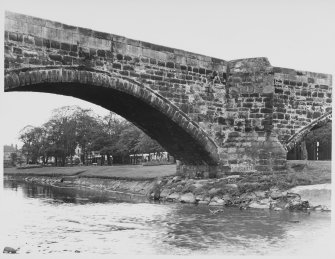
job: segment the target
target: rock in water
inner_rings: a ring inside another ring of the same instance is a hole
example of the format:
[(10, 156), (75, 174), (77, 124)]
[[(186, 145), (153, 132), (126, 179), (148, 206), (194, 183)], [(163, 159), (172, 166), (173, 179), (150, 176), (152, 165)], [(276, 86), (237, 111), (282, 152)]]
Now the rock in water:
[(327, 208), (331, 208), (331, 193), (332, 187), (330, 183), (326, 183), (328, 184), (309, 185), (301, 186), (297, 186), (289, 190), (289, 192), (296, 193), (300, 195), (302, 200), (308, 200), (310, 204), (311, 207), (314, 207), (318, 205), (323, 205), (329, 207)]
[(277, 189), (273, 189), (272, 191), (271, 189), (270, 197), (273, 199), (278, 199), (283, 197), (286, 196), (287, 192), (281, 192), (281, 191)]
[(196, 201), (195, 197), (193, 193), (187, 193), (182, 195), (181, 194), (180, 201), (180, 202), (189, 203), (195, 203)]
[(220, 209), (216, 210), (209, 210), (211, 214), (215, 214), (220, 212), (224, 212), (224, 210), (223, 209)]
[(167, 200), (172, 201), (179, 199), (180, 195), (177, 193), (174, 193), (170, 194), (167, 198)]
[(270, 208), (270, 204), (269, 203), (267, 204), (263, 204), (255, 202), (251, 202), (248, 206), (250, 208), (264, 209), (268, 209)]
[(169, 194), (170, 190), (168, 189), (164, 189), (160, 194), (160, 198), (163, 199), (165, 199)]
[(199, 205), (203, 204), (208, 205), (209, 202), (204, 200), (202, 200), (198, 202)]
[(5, 247), (3, 251), (3, 253), (10, 253), (15, 254), (17, 251), (18, 250), (10, 247)]
[(307, 201), (295, 200), (293, 200), (289, 202), (288, 207), (291, 210), (302, 210), (306, 209), (310, 207), (309, 204), (309, 202)]

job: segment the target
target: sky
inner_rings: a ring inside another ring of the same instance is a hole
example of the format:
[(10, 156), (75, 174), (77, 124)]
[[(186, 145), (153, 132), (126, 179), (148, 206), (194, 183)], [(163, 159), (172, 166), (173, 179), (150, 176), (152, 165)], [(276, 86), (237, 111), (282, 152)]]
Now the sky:
[[(264, 0), (237, 0), (233, 1), (223, 0), (155, 0), (94, 0), (71, 0), (44, 1), (32, 0), (2, 0), (0, 21), (4, 23), (4, 10), (21, 13), (64, 23), (119, 35), (134, 39), (189, 51), (226, 60), (256, 57), (267, 57), (272, 65), (309, 71), (335, 74), (334, 54), (335, 38), (335, 14), (335, 1), (329, 0), (305, 1), (283, 0), (278, 1)], [(17, 93), (5, 93), (1, 90), (0, 97), (1, 144), (23, 144), (18, 141), (18, 136), (21, 129), (28, 125), (39, 126), (48, 120), (53, 109), (68, 105), (78, 105), (85, 108), (90, 108), (99, 115), (104, 115), (109, 112), (101, 107), (75, 98), (58, 95), (25, 92)], [(1, 48), (1, 57), (3, 60), (3, 49)], [(4, 69), (2, 60), (0, 69)], [(3, 83), (3, 71), (0, 76)], [(0, 39), (3, 41), (3, 32)]]

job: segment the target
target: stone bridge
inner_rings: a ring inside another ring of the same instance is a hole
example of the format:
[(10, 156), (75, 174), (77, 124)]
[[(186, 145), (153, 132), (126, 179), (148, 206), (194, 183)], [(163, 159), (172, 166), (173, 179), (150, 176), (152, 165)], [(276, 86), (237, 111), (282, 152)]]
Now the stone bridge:
[(10, 12), (5, 13), (5, 91), (28, 91), (52, 93), (76, 97), (97, 104), (122, 116), (133, 123), (158, 142), (181, 162), (177, 167), (178, 173), (194, 177), (219, 177), (232, 174), (264, 174), (285, 173), (287, 151), (310, 130), (331, 118), (332, 86), (332, 79), (330, 75), (273, 67), (266, 58), (254, 58), (228, 61), (101, 32)]

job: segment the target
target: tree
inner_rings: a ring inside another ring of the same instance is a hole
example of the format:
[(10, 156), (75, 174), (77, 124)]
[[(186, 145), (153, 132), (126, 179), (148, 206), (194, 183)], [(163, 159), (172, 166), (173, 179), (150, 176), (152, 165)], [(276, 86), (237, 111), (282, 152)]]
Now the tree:
[(135, 147), (135, 151), (136, 151), (140, 153), (160, 153), (164, 151), (164, 150), (159, 143), (151, 138), (143, 132), (142, 131)]
[(16, 152), (12, 152), (10, 155), (11, 161), (12, 166), (15, 166), (17, 161), (18, 157)]
[(332, 129), (332, 125), (330, 121), (323, 126), (312, 131), (308, 133), (305, 139), (308, 145), (315, 142), (319, 142), (321, 146), (322, 145), (325, 145), (329, 143), (332, 143), (332, 133), (331, 135)]
[(58, 165), (59, 159), (62, 166), (65, 166), (67, 156), (73, 156), (75, 151), (76, 145), (76, 121), (72, 118), (66, 114), (67, 110), (67, 107), (63, 107), (58, 109), (54, 110), (52, 118), (48, 122), (44, 124), (48, 134), (48, 146), (45, 151), (48, 155), (52, 155), (55, 157), (56, 165)]
[(115, 156), (120, 158), (122, 164), (123, 163), (129, 162), (129, 155), (132, 154), (136, 153), (136, 152), (135, 148), (140, 135), (141, 131), (132, 124), (128, 122), (125, 122), (120, 125), (122, 129), (118, 137), (118, 141), (116, 142), (114, 147), (115, 149)]
[(83, 154), (82, 159), (84, 164), (87, 163), (88, 154), (98, 145), (96, 140), (102, 132), (101, 125), (98, 117), (94, 116), (92, 110), (87, 109), (83, 109), (78, 107), (73, 114), (73, 118), (76, 123), (76, 137), (75, 139), (78, 145), (82, 148)]
[[(324, 125), (308, 133), (306, 137), (304, 138), (306, 142), (306, 147), (310, 156), (310, 159), (320, 159), (322, 160), (327, 159), (331, 159), (331, 154), (332, 132), (332, 126), (331, 122), (329, 122)], [(319, 146), (317, 147), (317, 142), (319, 142)], [(318, 148), (318, 156), (317, 154), (317, 150)]]
[(108, 113), (110, 114), (101, 119), (100, 122), (102, 126), (102, 131), (100, 135), (96, 139), (96, 143), (100, 148), (100, 154), (107, 156), (107, 161), (108, 165), (112, 165), (112, 157), (117, 161), (121, 162), (125, 160), (122, 156), (122, 152), (118, 151), (118, 142), (120, 141), (120, 137), (123, 130), (128, 126), (128, 122), (127, 122), (121, 117), (117, 115), (112, 112)]
[(33, 164), (37, 163), (38, 160), (42, 152), (43, 148), (43, 140), (45, 132), (43, 128), (41, 127), (34, 127), (29, 125), (22, 129), (19, 137), (24, 144), (22, 149), (24, 152), (27, 158), (27, 162), (28, 164), (30, 160)]
[[(45, 124), (40, 127), (27, 126), (22, 131), (20, 137), (24, 144), (21, 151), (27, 156), (27, 162), (31, 161), (35, 164), (39, 158), (42, 158), (43, 163), (47, 163), (49, 157), (53, 156), (57, 165), (59, 164), (63, 166), (66, 164), (66, 159), (70, 158), (72, 164), (74, 154), (77, 146), (81, 147), (82, 153), (81, 159), (84, 164), (88, 164), (88, 155), (93, 151), (99, 151), (101, 155), (106, 155), (108, 165), (112, 164), (112, 159), (119, 163), (124, 163), (129, 161), (129, 155), (139, 153), (155, 153), (165, 151), (160, 145), (131, 123), (125, 120), (112, 112), (108, 115), (102, 118), (93, 113), (91, 109), (84, 109), (77, 106), (65, 106), (54, 110), (51, 117)], [(102, 159), (101, 164), (105, 163)]]

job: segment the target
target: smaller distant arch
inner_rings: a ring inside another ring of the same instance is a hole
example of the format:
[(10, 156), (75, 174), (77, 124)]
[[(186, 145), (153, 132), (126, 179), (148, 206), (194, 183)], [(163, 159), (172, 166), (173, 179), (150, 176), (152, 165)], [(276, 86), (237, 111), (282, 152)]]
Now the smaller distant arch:
[(286, 142), (284, 146), (287, 152), (289, 152), (296, 144), (301, 142), (308, 133), (313, 130), (319, 128), (323, 126), (328, 122), (332, 120), (332, 112), (330, 109), (330, 111), (321, 116), (313, 121), (312, 122), (301, 129), (296, 133), (289, 138)]

